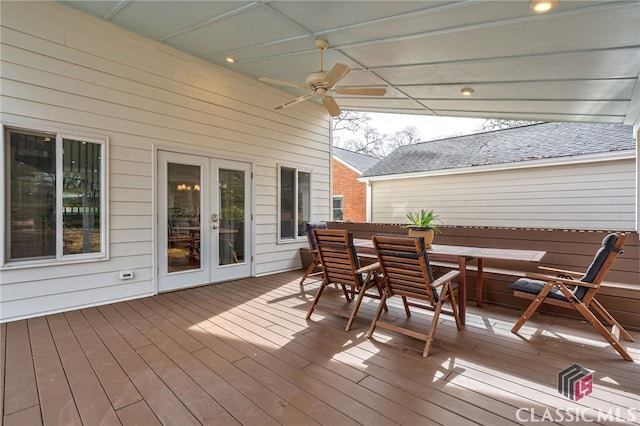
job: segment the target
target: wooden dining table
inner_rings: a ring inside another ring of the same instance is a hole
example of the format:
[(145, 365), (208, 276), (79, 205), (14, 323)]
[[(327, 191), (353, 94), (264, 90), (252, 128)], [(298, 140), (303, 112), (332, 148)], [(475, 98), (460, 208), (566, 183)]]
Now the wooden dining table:
[[(466, 314), (466, 285), (467, 279), (466, 272), (470, 261), (476, 260), (477, 270), (477, 306), (482, 308), (483, 274), (483, 263), (485, 259), (491, 259), (511, 261), (517, 261), (538, 263), (545, 255), (546, 251), (533, 250), (511, 249), (490, 248), (450, 245), (433, 244), (431, 248), (427, 249), (429, 260), (433, 262), (443, 262), (457, 266), (460, 272), (458, 283), (459, 314), (462, 324), (465, 324)], [(371, 257), (376, 255), (372, 239), (354, 239), (354, 244), (359, 255)]]

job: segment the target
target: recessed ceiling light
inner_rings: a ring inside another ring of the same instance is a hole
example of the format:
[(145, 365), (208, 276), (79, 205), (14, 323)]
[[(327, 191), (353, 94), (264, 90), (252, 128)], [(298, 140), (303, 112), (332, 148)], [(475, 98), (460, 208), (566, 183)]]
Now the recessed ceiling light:
[(530, 8), (536, 12), (541, 13), (547, 12), (557, 6), (558, 2), (557, 0), (531, 0), (530, 4)]
[(475, 91), (471, 88), (462, 88), (461, 91), (462, 95), (467, 96), (471, 96), (474, 92)]
[(234, 63), (235, 61), (235, 59), (231, 57), (226, 57), (226, 61), (229, 63)]

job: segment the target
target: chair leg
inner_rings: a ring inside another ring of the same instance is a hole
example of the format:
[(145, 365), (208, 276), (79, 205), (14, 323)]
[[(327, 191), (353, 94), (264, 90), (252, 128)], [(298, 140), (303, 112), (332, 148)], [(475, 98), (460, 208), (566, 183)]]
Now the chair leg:
[(371, 338), (376, 326), (379, 319), (384, 306), (386, 306), (387, 294), (386, 292), (383, 292), (382, 298), (380, 303), (376, 311), (376, 313), (372, 321), (369, 329), (367, 333), (367, 338)]
[(345, 331), (350, 331), (353, 322), (356, 316), (364, 296), (367, 289), (367, 285), (366, 284), (361, 286), (358, 295), (355, 305), (349, 318), (347, 324), (345, 328)]
[(524, 324), (533, 314), (537, 309), (543, 302), (546, 296), (550, 291), (553, 287), (553, 282), (548, 282), (534, 299), (516, 323), (511, 330), (512, 333), (517, 333)]
[(308, 277), (318, 265), (319, 263), (319, 259), (317, 258), (315, 258), (309, 267), (304, 274), (300, 282), (300, 287), (301, 285), (302, 287), (304, 282)]
[[(380, 278), (376, 275), (374, 275), (375, 284), (377, 288), (380, 299), (381, 301), (384, 292), (383, 285), (382, 283), (381, 285)], [(388, 312), (388, 307), (385, 302), (384, 307), (385, 312)]]
[(341, 283), (341, 287), (346, 298), (347, 302), (351, 302), (354, 298), (352, 293), (351, 293), (349, 289), (348, 291), (346, 285), (342, 284)]
[(448, 283), (447, 286), (449, 289), (449, 293), (450, 301), (454, 315), (454, 316), (456, 323), (457, 329), (460, 330), (462, 329), (462, 326), (458, 308), (457, 303), (455, 296), (455, 292), (451, 283)]
[(436, 303), (435, 307), (431, 325), (429, 332), (426, 336), (426, 341), (424, 349), (422, 356), (426, 358), (428, 357), (430, 348), (433, 341), (439, 318), (440, 313), (442, 308), (442, 298)]
[(403, 303), (405, 311), (407, 317), (411, 317), (411, 313), (409, 309), (409, 304), (408, 306), (407, 298), (404, 296), (402, 296)]
[(594, 297), (591, 302), (591, 305), (598, 314), (607, 321), (610, 326), (612, 326), (612, 333), (617, 339), (621, 335), (624, 340), (633, 342), (634, 340), (630, 334), (619, 324), (599, 302)]
[(324, 290), (326, 285), (327, 285), (323, 279), (323, 281), (317, 291), (312, 304), (309, 309), (306, 317), (307, 321), (311, 316)]
[[(378, 290), (380, 296), (380, 300), (382, 300), (383, 295), (383, 291), (380, 285), (379, 280), (375, 272), (369, 272), (364, 280), (364, 283), (359, 290), (357, 299), (351, 315), (346, 326), (345, 331), (349, 331), (360, 307), (367, 290), (375, 286)], [(381, 302), (386, 313), (388, 312), (388, 308), (386, 304)]]
[(576, 300), (572, 300), (573, 305), (592, 326), (597, 331), (601, 334), (610, 345), (627, 361), (633, 361), (632, 357), (628, 353), (622, 346), (617, 338), (611, 333), (607, 329), (593, 313), (582, 303)]
[(233, 256), (234, 262), (235, 263), (239, 263), (239, 258), (238, 260), (237, 254), (234, 248), (234, 244), (231, 242), (227, 242), (227, 245), (231, 251)]

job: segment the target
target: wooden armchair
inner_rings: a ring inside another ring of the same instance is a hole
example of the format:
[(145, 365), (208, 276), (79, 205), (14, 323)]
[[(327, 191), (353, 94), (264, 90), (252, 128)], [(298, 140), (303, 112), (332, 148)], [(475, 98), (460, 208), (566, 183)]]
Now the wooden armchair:
[(319, 223), (307, 223), (305, 227), (305, 231), (309, 245), (310, 250), (312, 251), (313, 259), (310, 265), (302, 277), (300, 283), (301, 288), (305, 280), (310, 276), (311, 276), (316, 268), (322, 268), (318, 254), (317, 246), (314, 234), (314, 229), (327, 229), (327, 225), (324, 221)]
[[(606, 236), (602, 241), (602, 245), (584, 274), (576, 272), (544, 267), (539, 268), (546, 274), (528, 273), (526, 278), (521, 278), (508, 287), (513, 290), (515, 296), (534, 299), (513, 327), (511, 331), (516, 334), (524, 324), (535, 312), (542, 303), (547, 303), (559, 306), (576, 309), (605, 339), (625, 360), (634, 361), (618, 341), (621, 335), (626, 341), (633, 341), (631, 336), (610, 314), (595, 297), (598, 290), (605, 277), (618, 255), (623, 252), (623, 247), (628, 236), (624, 233), (613, 233)], [(602, 320), (612, 327), (610, 332), (598, 318), (596, 314), (600, 316)]]
[[(342, 316), (348, 317), (348, 321), (345, 330), (349, 331), (360, 307), (362, 301), (365, 296), (377, 299), (382, 299), (383, 292), (378, 276), (379, 265), (375, 263), (361, 268), (353, 242), (352, 234), (346, 230), (328, 229), (314, 229), (314, 235), (318, 250), (319, 260), (322, 266), (323, 279), (306, 317), (308, 320), (316, 309)], [(339, 286), (343, 292), (347, 302), (351, 302), (357, 293), (355, 305), (349, 315), (345, 315), (343, 311), (326, 306), (320, 306), (318, 303), (326, 287), (332, 284)], [(377, 289), (377, 293), (366, 292), (373, 287)], [(383, 301), (382, 306), (386, 307)]]
[[(376, 328), (380, 327), (422, 340), (426, 342), (422, 355), (427, 358), (432, 343), (442, 308), (444, 303), (450, 302), (458, 331), (462, 327), (455, 295), (457, 284), (452, 282), (459, 274), (459, 270), (453, 270), (434, 280), (423, 238), (417, 237), (373, 236), (373, 240), (384, 279), (385, 293), (368, 332), (368, 337), (372, 337)], [(407, 317), (411, 316), (409, 306), (432, 310), (434, 313), (428, 333), (421, 333), (380, 319), (382, 308), (385, 304), (386, 300), (395, 296), (401, 296)]]

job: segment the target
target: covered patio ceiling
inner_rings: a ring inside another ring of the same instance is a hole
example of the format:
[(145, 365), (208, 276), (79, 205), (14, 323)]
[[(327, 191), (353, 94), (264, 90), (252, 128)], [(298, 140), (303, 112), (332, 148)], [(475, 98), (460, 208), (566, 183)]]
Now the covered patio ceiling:
[[(640, 71), (640, 3), (636, 1), (559, 1), (556, 8), (545, 14), (536, 14), (528, 1), (174, 1), (63, 1), (64, 4), (253, 78), (266, 77), (304, 84), (307, 76), (319, 70), (319, 56), (313, 42), (320, 37), (330, 42), (324, 58), (325, 72), (338, 62), (349, 65), (353, 70), (337, 86), (388, 88), (383, 97), (335, 95), (338, 105), (347, 110), (445, 116), (637, 124), (640, 111), (640, 88), (638, 82)], [(309, 92), (298, 88), (281, 87), (296, 97)], [(473, 88), (472, 96), (461, 95), (462, 88)], [(284, 100), (274, 98), (274, 107)]]

